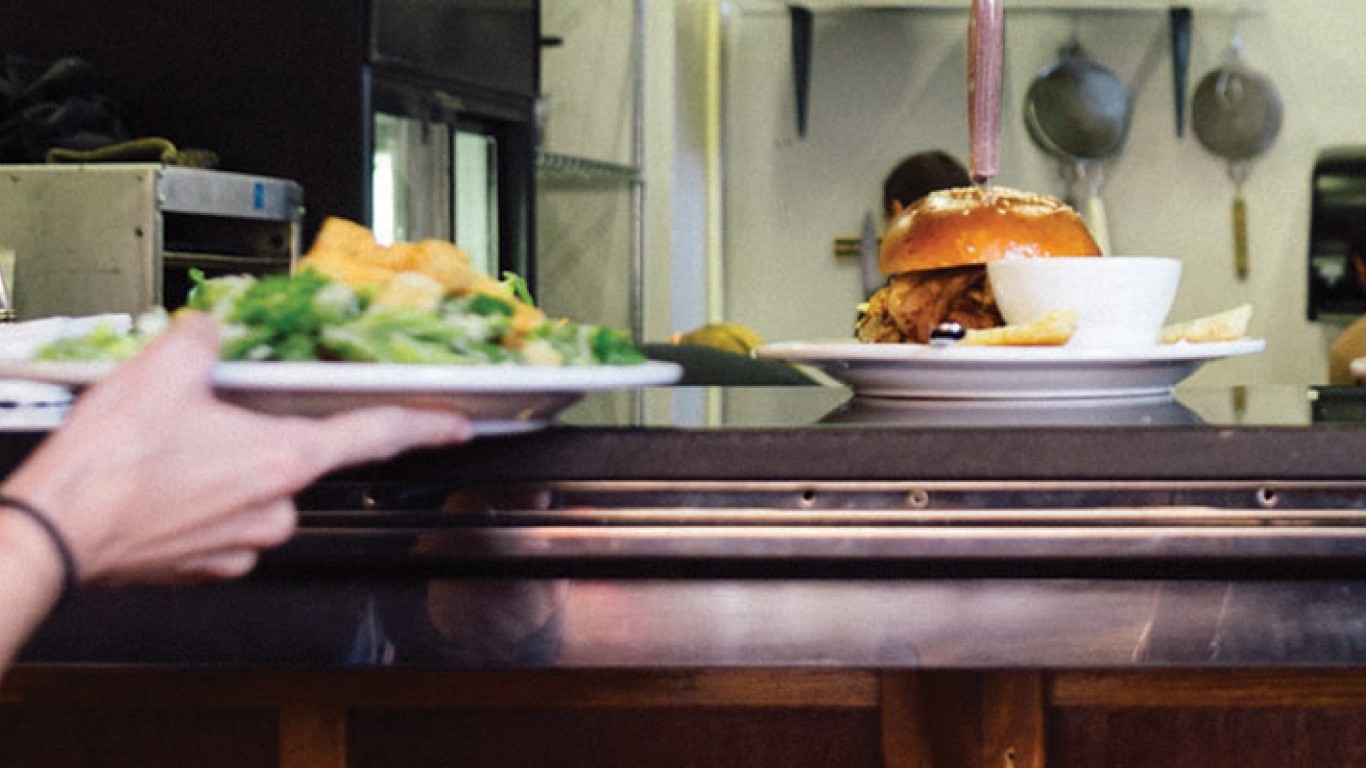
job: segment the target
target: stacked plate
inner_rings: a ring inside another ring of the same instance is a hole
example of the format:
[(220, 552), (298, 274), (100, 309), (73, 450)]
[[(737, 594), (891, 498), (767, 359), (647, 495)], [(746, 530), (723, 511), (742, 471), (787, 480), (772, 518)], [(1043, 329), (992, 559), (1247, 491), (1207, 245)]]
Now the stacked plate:
[[(62, 421), (73, 399), (72, 391), (68, 387), (31, 380), (0, 379), (0, 430), (50, 429)], [(100, 324), (108, 325), (121, 332), (130, 328), (132, 318), (124, 313), (80, 317), (55, 317), (17, 323), (0, 324), (0, 361), (28, 361), (39, 347), (55, 339), (86, 334)]]

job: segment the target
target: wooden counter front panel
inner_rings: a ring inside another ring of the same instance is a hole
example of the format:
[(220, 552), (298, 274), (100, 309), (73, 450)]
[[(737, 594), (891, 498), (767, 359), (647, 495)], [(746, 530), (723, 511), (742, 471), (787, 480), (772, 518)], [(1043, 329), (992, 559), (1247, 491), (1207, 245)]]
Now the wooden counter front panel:
[(1366, 708), (1347, 709), (1259, 708), (1180, 708), (1128, 708), (1055, 711), (1049, 714), (1050, 753), (1056, 766), (1123, 766), (1127, 768), (1284, 768), (1288, 766), (1366, 766)]
[(873, 767), (883, 765), (877, 672), (849, 670), (519, 671), (374, 670), (334, 671), (78, 669), (20, 667), (0, 689), (0, 768), (26, 766), (123, 768), (185, 765), (232, 768), (421, 768), (425, 766), (582, 768), (701, 766), (760, 768)]
[(400, 765), (410, 768), (534, 766), (573, 768), (682, 768), (704, 766), (767, 768), (827, 768), (831, 766), (866, 768), (880, 766), (877, 718), (872, 711), (769, 708), (655, 708), (606, 710), (520, 709), (494, 710), (358, 710), (351, 713), (348, 751), (353, 768), (383, 768)]
[(1171, 670), (1056, 673), (1050, 677), (1047, 714), (1050, 766), (1122, 766), (1126, 768), (1282, 768), (1286, 766), (1366, 766), (1366, 672), (1350, 669), (1260, 670), (1232, 669), (1228, 670)]
[(125, 700), (109, 705), (56, 703), (0, 706), (0, 766), (7, 768), (158, 768), (162, 766), (192, 766), (196, 768), (273, 768), (278, 765), (276, 712), (269, 708), (219, 707), (206, 702), (196, 707), (139, 707)]
[(197, 768), (387, 768), (391, 766), (540, 767), (676, 766), (958, 768), (1080, 768), (1105, 765), (1147, 768), (1366, 765), (1366, 672), (1355, 670), (1258, 670), (1047, 672), (1005, 670), (928, 672), (819, 669), (460, 672), (416, 669), (333, 671), (77, 669), (20, 667), (0, 687), (0, 767), (132, 766), (193, 765)]

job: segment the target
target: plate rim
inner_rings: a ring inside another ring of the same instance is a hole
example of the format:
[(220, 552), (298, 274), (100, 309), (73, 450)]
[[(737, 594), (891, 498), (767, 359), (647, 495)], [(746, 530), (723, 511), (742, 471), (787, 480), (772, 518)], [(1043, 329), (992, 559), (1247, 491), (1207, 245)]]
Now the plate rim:
[(907, 343), (868, 343), (846, 340), (824, 341), (784, 341), (767, 343), (756, 348), (753, 353), (760, 358), (815, 364), (878, 363), (1028, 365), (1047, 363), (1071, 365), (1205, 361), (1254, 354), (1265, 350), (1266, 342), (1261, 338), (1247, 338), (1231, 341), (1164, 344), (1138, 350), (1095, 348), (992, 346), (943, 346)]
[(903, 344), (874, 344), (842, 339), (834, 342), (778, 342), (755, 349), (758, 357), (817, 367), (861, 398), (942, 400), (1007, 400), (1124, 398), (1170, 394), (1175, 386), (1205, 364), (1230, 357), (1252, 354), (1265, 350), (1265, 339), (1252, 339), (1194, 344), (1185, 342), (1137, 351), (1106, 349), (1051, 347), (949, 347)]
[[(682, 367), (669, 361), (648, 360), (638, 364), (566, 366), (408, 364), (355, 362), (224, 361), (215, 364), (211, 379), (215, 388), (222, 390), (400, 394), (409, 392), (464, 394), (583, 392), (668, 385), (682, 378)], [(19, 379), (82, 388), (91, 386), (112, 373), (121, 363), (110, 361), (56, 361), (0, 360), (0, 378)]]

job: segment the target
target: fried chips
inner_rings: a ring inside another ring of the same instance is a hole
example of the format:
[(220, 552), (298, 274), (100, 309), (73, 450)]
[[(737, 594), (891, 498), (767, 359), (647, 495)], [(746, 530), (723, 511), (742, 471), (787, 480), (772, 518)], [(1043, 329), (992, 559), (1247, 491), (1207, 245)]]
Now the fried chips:
[(1017, 325), (1005, 325), (987, 329), (969, 329), (960, 343), (969, 346), (1061, 346), (1068, 342), (1075, 331), (1077, 323), (1076, 312), (1070, 309), (1056, 309), (1048, 312), (1031, 322)]
[(448, 296), (467, 296), (478, 292), (510, 302), (516, 309), (513, 322), (515, 329), (525, 331), (545, 320), (542, 311), (518, 299), (506, 285), (472, 266), (467, 252), (454, 243), (435, 239), (384, 245), (377, 242), (372, 231), (358, 223), (335, 217), (327, 217), (312, 245), (299, 263), (300, 268), (311, 268), (328, 277), (357, 289), (370, 288), (379, 290), (375, 300), (382, 304), (429, 307)]

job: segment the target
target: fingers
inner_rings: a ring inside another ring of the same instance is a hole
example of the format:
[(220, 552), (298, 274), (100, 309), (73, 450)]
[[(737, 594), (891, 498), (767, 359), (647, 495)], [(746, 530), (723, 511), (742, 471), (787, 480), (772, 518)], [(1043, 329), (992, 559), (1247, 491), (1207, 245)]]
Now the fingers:
[(273, 500), (260, 506), (234, 511), (214, 524), (203, 526), (195, 532), (182, 534), (169, 543), (172, 548), (166, 549), (157, 562), (149, 563), (148, 568), (162, 569), (169, 562), (176, 571), (199, 562), (200, 556), (205, 554), (216, 557), (218, 553), (246, 551), (255, 552), (275, 547), (287, 541), (297, 528), (298, 513), (291, 499), (282, 498)]
[(186, 581), (232, 579), (244, 576), (254, 569), (259, 560), (258, 551), (250, 549), (242, 549), (203, 554), (179, 563), (176, 569), (176, 576)]
[(224, 533), (219, 537), (225, 541), (218, 546), (201, 545), (192, 553), (177, 560), (168, 570), (178, 580), (225, 579), (243, 576), (250, 572), (258, 562), (261, 551), (280, 545), (289, 539), (297, 527), (297, 510), (291, 500), (280, 500), (262, 509), (236, 516), (232, 523), (236, 530)]
[(188, 394), (207, 392), (213, 367), (218, 358), (220, 339), (217, 324), (209, 316), (196, 312), (179, 314), (168, 330), (150, 342), (145, 350), (120, 366), (109, 379), (93, 387), (77, 404), (85, 410), (111, 407), (110, 401), (125, 402), (132, 397), (150, 397), (161, 402), (161, 407)]
[(256, 512), (236, 515), (231, 522), (237, 526), (236, 530), (226, 531), (221, 537), (230, 541), (230, 548), (249, 548), (257, 550), (272, 548), (286, 542), (297, 529), (298, 513), (291, 498), (279, 499)]
[(468, 441), (473, 435), (473, 427), (468, 418), (459, 412), (395, 407), (376, 407), (345, 412), (314, 422), (313, 439), (317, 441), (317, 450), (312, 454), (319, 462), (314, 471), (319, 475), (338, 467), (386, 459), (413, 448), (442, 446)]
[(181, 375), (174, 378), (199, 386), (206, 386), (213, 366), (218, 358), (220, 339), (217, 323), (207, 315), (196, 312), (187, 312), (177, 316), (169, 329), (151, 342), (143, 353), (130, 362), (131, 367), (142, 366), (150, 368), (172, 365), (179, 371), (190, 369), (199, 375), (191, 378)]
[(87, 561), (83, 573), (90, 582), (105, 584), (154, 583), (169, 580), (176, 582), (242, 576), (254, 566), (257, 553), (277, 546), (288, 540), (297, 528), (297, 512), (291, 500), (286, 498), (248, 507), (236, 507), (224, 511), (215, 519), (177, 521), (170, 529), (163, 529), (154, 535), (146, 530), (138, 541), (111, 540)]
[(204, 553), (156, 568), (151, 568), (130, 572), (121, 572), (113, 576), (91, 579), (92, 583), (108, 586), (124, 586), (140, 584), (192, 584), (209, 581), (240, 578), (251, 572), (259, 561), (258, 551), (250, 549), (232, 549)]

